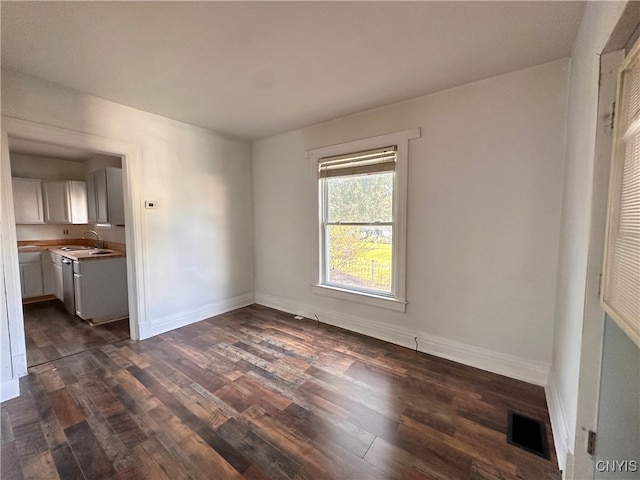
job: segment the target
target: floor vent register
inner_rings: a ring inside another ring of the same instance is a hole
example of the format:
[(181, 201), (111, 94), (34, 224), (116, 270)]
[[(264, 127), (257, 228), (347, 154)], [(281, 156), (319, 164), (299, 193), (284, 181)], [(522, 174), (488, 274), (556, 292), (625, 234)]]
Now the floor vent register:
[(546, 459), (550, 459), (546, 428), (544, 423), (509, 410), (508, 415), (508, 421), (507, 442), (522, 449)]

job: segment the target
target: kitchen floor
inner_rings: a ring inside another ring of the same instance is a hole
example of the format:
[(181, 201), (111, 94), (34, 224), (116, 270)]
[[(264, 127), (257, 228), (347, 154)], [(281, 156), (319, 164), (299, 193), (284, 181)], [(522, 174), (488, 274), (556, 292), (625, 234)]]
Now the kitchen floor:
[(47, 362), (79, 353), (95, 347), (100, 347), (130, 338), (128, 319), (93, 327), (79, 318), (68, 313), (58, 299), (24, 305), (24, 317), (27, 354), (27, 366), (32, 367)]

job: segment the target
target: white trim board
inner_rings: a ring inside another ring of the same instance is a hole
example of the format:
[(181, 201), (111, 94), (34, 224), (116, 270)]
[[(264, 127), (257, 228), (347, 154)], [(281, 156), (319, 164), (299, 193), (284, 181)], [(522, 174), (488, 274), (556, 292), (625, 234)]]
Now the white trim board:
[[(408, 166), (409, 160), (409, 141), (420, 137), (420, 127), (414, 129), (361, 139), (344, 143), (310, 149), (305, 152), (305, 157), (308, 161), (313, 175), (312, 193), (314, 214), (310, 216), (312, 231), (317, 232), (313, 235), (312, 250), (312, 289), (315, 293), (349, 300), (402, 312), (406, 311), (406, 250), (407, 234), (406, 230)], [(324, 211), (327, 207), (326, 194), (319, 186), (320, 179), (318, 167), (320, 161), (324, 158), (381, 148), (385, 148), (394, 144), (396, 148), (396, 162), (393, 191), (393, 214), (392, 231), (393, 235), (392, 262), (393, 267), (392, 290), (390, 297), (372, 294), (366, 294), (357, 290), (332, 286), (327, 283), (326, 272), (326, 255), (322, 253), (327, 247), (323, 232), (327, 215)], [(319, 218), (318, 213), (323, 212)]]
[(550, 372), (547, 384), (545, 388), (545, 393), (552, 431), (555, 449), (559, 467), (561, 471), (565, 470), (567, 459), (567, 455), (572, 453), (569, 444), (569, 432), (567, 418), (561, 399), (554, 373)]
[(17, 379), (10, 379), (0, 384), (0, 403), (17, 397), (20, 395), (19, 380)]
[(492, 351), (487, 349), (439, 337), (422, 332), (415, 332), (359, 317), (338, 312), (326, 310), (281, 297), (255, 292), (255, 303), (279, 310), (313, 319), (317, 315), (321, 322), (336, 326), (395, 344), (414, 349), (416, 345), (414, 338), (417, 337), (419, 351), (450, 360), (469, 366), (541, 386), (546, 386), (550, 365), (546, 363), (534, 361), (520, 357)]
[[(2, 311), (0, 317), (3, 324), (3, 349), (9, 352), (11, 365), (10, 369), (12, 380), (27, 375), (26, 344), (24, 329), (23, 310), (21, 295), (19, 263), (18, 256), (16, 230), (13, 201), (10, 159), (7, 132), (3, 129), (0, 145), (2, 150), (0, 160), (0, 287), (1, 291), (0, 298), (2, 303), (0, 307)], [(6, 334), (4, 328), (6, 322)]]
[(152, 321), (141, 322), (139, 326), (140, 340), (142, 340), (182, 327), (243, 307), (253, 304), (254, 300), (253, 294), (250, 293), (223, 300), (192, 310), (160, 318), (156, 320)]

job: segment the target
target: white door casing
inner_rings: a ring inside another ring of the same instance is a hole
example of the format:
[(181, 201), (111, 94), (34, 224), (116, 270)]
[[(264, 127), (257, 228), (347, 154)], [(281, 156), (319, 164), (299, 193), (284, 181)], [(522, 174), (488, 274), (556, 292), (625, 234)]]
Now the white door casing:
[(85, 149), (98, 153), (122, 157), (126, 227), (127, 266), (130, 330), (131, 339), (139, 339), (140, 324), (146, 320), (146, 307), (147, 301), (143, 261), (142, 212), (143, 201), (139, 186), (142, 180), (141, 167), (142, 147), (136, 144), (4, 116), (2, 116), (2, 149), (0, 191), (2, 202), (0, 221), (0, 236), (2, 247), (1, 258), (6, 286), (6, 305), (0, 306), (7, 311), (9, 331), (9, 340), (12, 358), (12, 375), (14, 379), (26, 375), (26, 352), (20, 286), (16, 232), (13, 205), (10, 162), (8, 144), (9, 136), (56, 145)]

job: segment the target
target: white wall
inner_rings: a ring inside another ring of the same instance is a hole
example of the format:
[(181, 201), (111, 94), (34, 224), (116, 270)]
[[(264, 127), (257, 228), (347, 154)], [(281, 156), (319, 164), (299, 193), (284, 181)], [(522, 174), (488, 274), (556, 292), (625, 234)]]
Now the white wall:
[(110, 167), (115, 168), (122, 168), (122, 162), (121, 158), (107, 155), (95, 155), (89, 159), (84, 163), (85, 175), (97, 170)]
[(7, 116), (140, 145), (142, 153), (139, 168), (140, 175), (133, 179), (145, 200), (155, 200), (158, 204), (157, 210), (145, 210), (142, 202), (132, 206), (142, 217), (141, 246), (135, 255), (142, 257), (143, 271), (139, 272), (144, 284), (143, 300), (146, 306), (144, 318), (140, 318), (141, 336), (145, 337), (205, 318), (238, 306), (252, 303), (253, 293), (252, 203), (251, 198), (250, 148), (247, 144), (224, 137), (213, 132), (60, 87), (50, 83), (9, 71), (2, 71), (2, 114)]
[[(93, 230), (97, 232), (101, 241), (113, 242), (124, 245), (126, 241), (126, 236), (125, 227), (121, 226), (117, 226), (113, 225), (109, 227), (99, 227), (95, 224), (90, 224), (82, 231), (84, 232), (87, 230)], [(95, 238), (92, 236), (88, 236), (88, 238)]]
[[(551, 356), (556, 275), (562, 196), (568, 60), (560, 60), (256, 142), (253, 147), (253, 164), (256, 302), (329, 322), (414, 348), (414, 336), (418, 336), (421, 349), (463, 362), (545, 385)], [(407, 310), (404, 314), (311, 294), (311, 237), (315, 234), (311, 195), (311, 168), (304, 159), (304, 150), (417, 127), (422, 129), (422, 138), (410, 141), (408, 209)]]
[(85, 180), (85, 165), (81, 162), (73, 161), (14, 153), (10, 153), (12, 177), (31, 178), (45, 180)]
[(56, 225), (41, 224), (37, 225), (16, 225), (16, 235), (18, 241), (32, 241), (53, 240), (76, 239), (81, 238), (83, 233), (87, 231), (88, 226), (83, 224), (75, 225)]
[(567, 478), (572, 478), (571, 456), (575, 447), (579, 376), (584, 312), (588, 254), (590, 234), (598, 95), (599, 57), (624, 7), (624, 2), (588, 2), (582, 22), (572, 51), (566, 148), (564, 194), (562, 206), (562, 220), (555, 306), (555, 319), (553, 337), (553, 359), (548, 392), (550, 412), (560, 467), (567, 474)]

